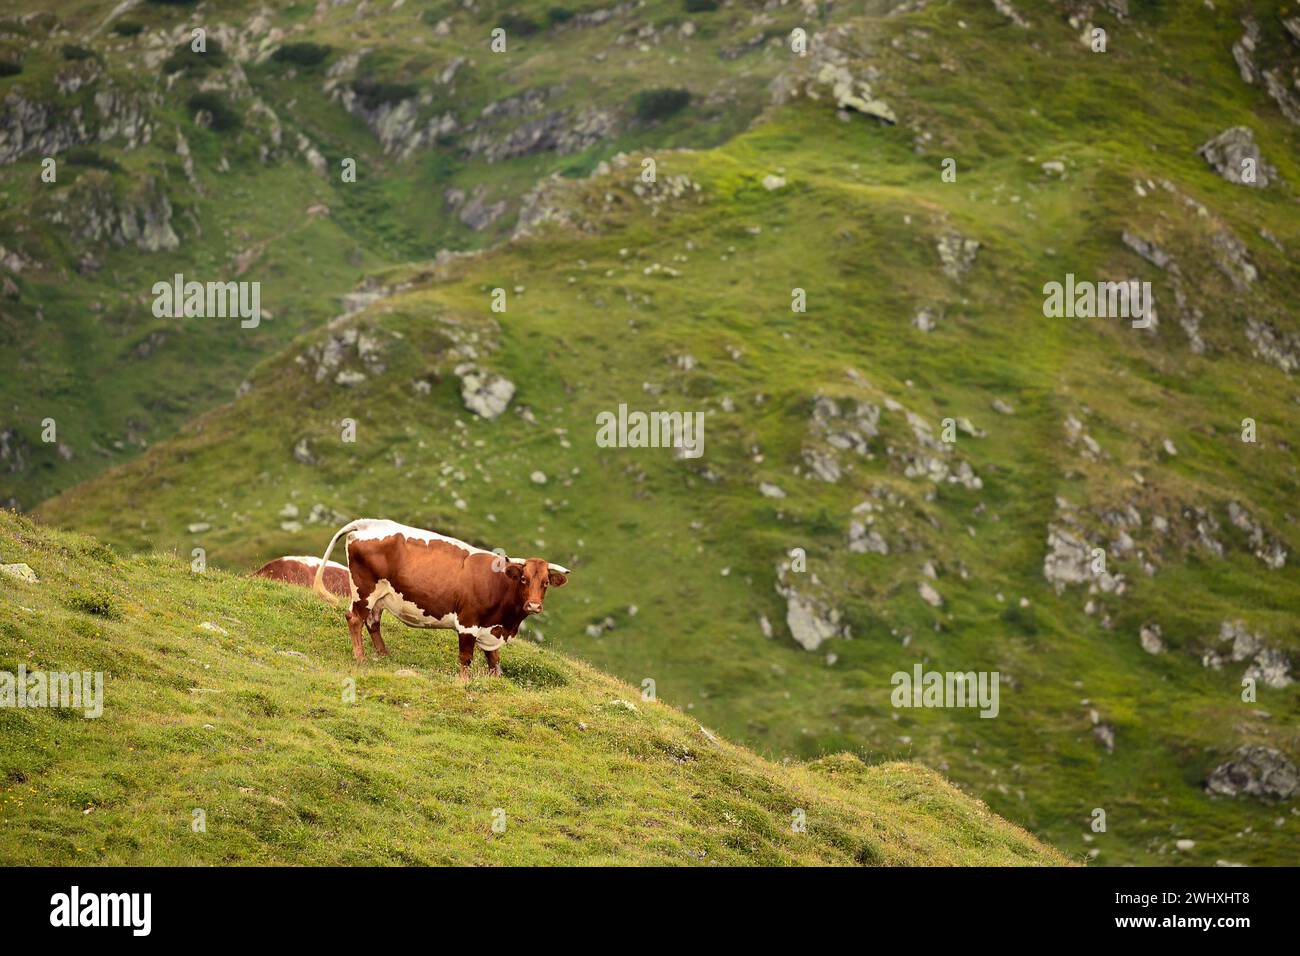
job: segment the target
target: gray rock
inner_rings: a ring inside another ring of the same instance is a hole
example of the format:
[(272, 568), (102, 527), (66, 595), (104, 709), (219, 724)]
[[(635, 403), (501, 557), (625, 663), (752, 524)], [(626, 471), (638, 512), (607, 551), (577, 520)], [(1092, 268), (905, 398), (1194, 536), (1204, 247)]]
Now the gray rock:
[(1150, 654), (1155, 655), (1162, 653), (1165, 649), (1160, 626), (1156, 623), (1140, 627), (1140, 643), (1144, 651)]
[(992, 0), (992, 3), (997, 12), (1022, 29), (1029, 29), (1030, 24), (1025, 20), (1008, 0)]
[(1237, 64), (1243, 81), (1249, 84), (1254, 84), (1259, 79), (1259, 73), (1254, 61), (1253, 56), (1260, 38), (1260, 29), (1257, 21), (1252, 17), (1247, 16), (1242, 21), (1244, 31), (1243, 35), (1233, 43), (1231, 50), (1234, 59)]
[(798, 61), (773, 81), (771, 91), (775, 102), (784, 103), (801, 96), (817, 101), (827, 96), (846, 119), (850, 110), (891, 125), (899, 121), (890, 105), (875, 95), (872, 85), (878, 71), (857, 52), (861, 47), (861, 42), (852, 29), (843, 25), (811, 35), (807, 56)]
[(463, 403), (467, 409), (488, 420), (496, 419), (507, 408), (516, 391), (514, 384), (502, 376), (487, 372), (472, 364), (462, 364), (455, 369), (455, 374), (461, 379), (461, 394)]
[[(1228, 129), (1208, 141), (1197, 149), (1197, 154), (1203, 157), (1221, 177), (1230, 182), (1257, 188), (1266, 188), (1277, 175), (1276, 169), (1265, 162), (1254, 139), (1253, 131), (1247, 127), (1237, 126)], [(1255, 182), (1244, 182), (1243, 177), (1243, 160), (1252, 160), (1255, 168)]]
[(1096, 738), (1105, 748), (1108, 753), (1114, 753), (1116, 737), (1114, 726), (1104, 723), (1098, 723), (1093, 729), (1093, 733)]
[[(840, 611), (831, 604), (815, 574), (791, 573), (789, 562), (778, 565), (775, 589), (786, 602), (786, 623), (792, 638), (807, 651), (815, 651), (825, 641), (835, 637), (850, 637), (849, 627), (843, 620)], [(787, 581), (787, 574), (799, 581), (799, 586)]]
[[(1219, 642), (1231, 642), (1227, 657), (1233, 662), (1252, 661), (1243, 675), (1273, 688), (1284, 688), (1292, 683), (1289, 658), (1283, 651), (1268, 646), (1262, 636), (1247, 629), (1243, 621), (1222, 621), (1219, 636)], [(1216, 669), (1222, 666), (1223, 657), (1212, 650), (1202, 659), (1205, 665)]]
[(885, 555), (889, 554), (889, 547), (887, 542), (879, 532), (858, 521), (851, 521), (849, 528), (849, 539), (848, 548), (851, 553), (874, 553)]
[(1173, 265), (1173, 258), (1166, 252), (1154, 243), (1145, 240), (1126, 230), (1122, 234), (1122, 240), (1125, 245), (1147, 261), (1162, 269), (1166, 269)]
[(0, 564), (0, 573), (12, 578), (32, 584), (36, 584), (40, 583), (40, 579), (29, 565), (25, 563), (11, 563), (7, 564)]
[(973, 266), (980, 244), (977, 240), (964, 238), (955, 233), (948, 233), (938, 239), (937, 246), (943, 271), (949, 278), (957, 280)]
[(68, 225), (75, 239), (82, 242), (107, 241), (119, 246), (133, 245), (147, 253), (175, 249), (181, 244), (171, 224), (172, 206), (158, 179), (148, 176), (121, 188), (108, 173), (94, 171), (82, 175), (68, 193), (60, 195), (61, 205), (50, 214), (51, 221)]
[(1207, 778), (1205, 786), (1207, 791), (1221, 796), (1284, 800), (1294, 796), (1300, 786), (1300, 776), (1294, 763), (1278, 750), (1260, 745), (1248, 745), (1237, 748), (1232, 758), (1216, 767)]
[(1300, 334), (1279, 329), (1269, 322), (1251, 317), (1246, 321), (1246, 335), (1255, 355), (1275, 365), (1288, 374), (1300, 369)]
[(506, 212), (507, 204), (504, 200), (489, 204), (486, 199), (486, 189), (480, 185), (474, 191), (468, 200), (462, 204), (457, 215), (460, 221), (476, 231), (481, 231), (494, 222)]

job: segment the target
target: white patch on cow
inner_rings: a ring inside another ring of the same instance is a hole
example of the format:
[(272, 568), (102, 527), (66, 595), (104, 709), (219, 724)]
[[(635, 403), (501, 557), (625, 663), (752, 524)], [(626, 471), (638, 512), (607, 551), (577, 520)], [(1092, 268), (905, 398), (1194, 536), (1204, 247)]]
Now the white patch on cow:
[[(279, 560), (300, 562), (314, 568), (321, 564), (321, 558), (313, 556), (284, 556)], [(346, 571), (348, 570), (348, 566), (332, 561), (325, 561), (326, 567)]]
[(432, 629), (448, 629), (474, 635), (478, 647), (486, 651), (497, 650), (505, 643), (505, 639), (493, 633), (492, 629), (487, 627), (462, 625), (454, 611), (440, 617), (434, 617), (396, 591), (387, 579), (379, 579), (365, 604), (372, 620), (378, 612), (388, 611), (409, 627)]

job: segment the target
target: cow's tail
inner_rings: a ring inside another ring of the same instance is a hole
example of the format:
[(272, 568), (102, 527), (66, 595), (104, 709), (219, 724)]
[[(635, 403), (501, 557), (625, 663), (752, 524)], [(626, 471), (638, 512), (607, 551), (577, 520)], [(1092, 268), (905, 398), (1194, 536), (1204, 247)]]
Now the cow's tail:
[(312, 586), (315, 593), (328, 603), (334, 606), (338, 606), (338, 597), (328, 590), (324, 584), (324, 573), (331, 554), (339, 538), (368, 524), (368, 519), (359, 519), (348, 524), (339, 529), (331, 539), (317, 569)]

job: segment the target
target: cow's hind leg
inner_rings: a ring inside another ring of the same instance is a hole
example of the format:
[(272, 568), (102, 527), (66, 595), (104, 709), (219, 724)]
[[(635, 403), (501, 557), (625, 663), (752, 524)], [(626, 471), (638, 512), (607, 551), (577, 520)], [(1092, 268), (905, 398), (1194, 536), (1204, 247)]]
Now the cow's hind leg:
[(500, 656), (500, 651), (499, 650), (483, 651), (488, 665), (488, 675), (494, 677), (501, 677)]
[(458, 680), (462, 683), (468, 683), (470, 679), (470, 669), (476, 644), (476, 639), (473, 634), (459, 633), (459, 669)]
[(347, 613), (347, 621), (353, 648), (354, 659), (358, 662), (364, 661), (364, 652), (362, 636), (362, 632), (366, 617), (364, 606), (361, 602), (357, 602)]
[(380, 656), (387, 656), (389, 652), (382, 638), (380, 629), (382, 614), (382, 608), (376, 608), (366, 622), (366, 626), (369, 632), (375, 652)]

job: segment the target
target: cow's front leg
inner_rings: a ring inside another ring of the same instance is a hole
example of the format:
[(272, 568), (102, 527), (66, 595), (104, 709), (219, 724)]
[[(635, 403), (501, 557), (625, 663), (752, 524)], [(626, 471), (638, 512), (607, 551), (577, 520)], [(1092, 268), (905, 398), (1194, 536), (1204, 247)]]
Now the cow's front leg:
[(379, 656), (387, 656), (389, 653), (382, 638), (380, 629), (382, 613), (382, 610), (376, 609), (376, 612), (367, 620), (366, 625), (369, 632), (374, 649)]
[(355, 608), (347, 612), (347, 621), (353, 648), (354, 658), (358, 663), (364, 661), (364, 651), (362, 637), (362, 632), (365, 620), (365, 616)]
[(488, 666), (488, 674), (492, 677), (500, 677), (502, 673), (500, 665), (500, 652), (498, 648), (497, 650), (485, 650), (484, 653)]
[(476, 639), (474, 635), (465, 633), (459, 633), (459, 671), (458, 680), (462, 683), (468, 684), (470, 680), (470, 669), (476, 644)]

